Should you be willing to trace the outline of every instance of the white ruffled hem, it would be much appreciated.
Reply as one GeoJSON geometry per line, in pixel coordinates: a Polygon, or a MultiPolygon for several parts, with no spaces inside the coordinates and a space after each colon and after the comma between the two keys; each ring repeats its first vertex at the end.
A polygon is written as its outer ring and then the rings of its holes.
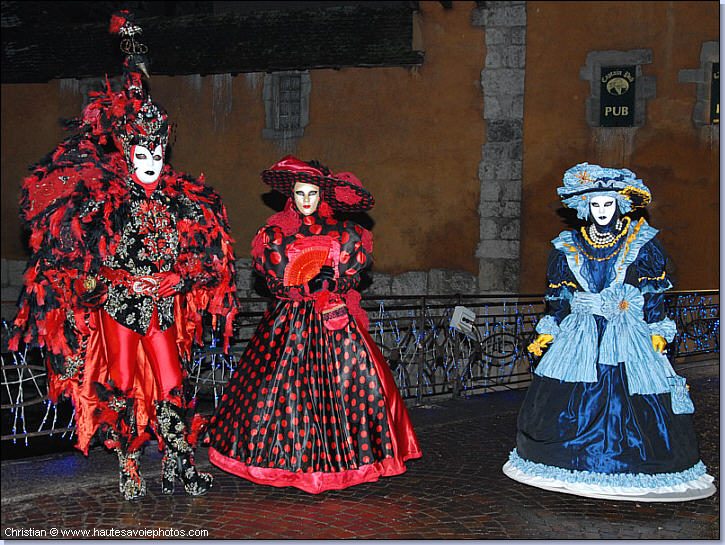
{"type": "Polygon", "coordinates": [[[715,493],[714,478],[706,473],[693,480],[676,485],[651,488],[606,486],[588,483],[579,483],[567,482],[552,478],[528,474],[514,466],[510,460],[503,467],[503,473],[510,478],[524,484],[552,491],[599,499],[653,502],[667,502],[688,501],[706,498],[715,493]]]}

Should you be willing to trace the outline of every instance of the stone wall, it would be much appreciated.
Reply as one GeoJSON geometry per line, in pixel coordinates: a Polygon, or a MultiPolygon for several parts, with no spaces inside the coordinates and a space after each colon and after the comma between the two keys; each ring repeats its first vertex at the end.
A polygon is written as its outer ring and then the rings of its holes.
{"type": "Polygon", "coordinates": [[[519,290],[523,293],[542,292],[546,285],[546,266],[552,240],[564,229],[578,226],[569,210],[564,209],[556,192],[566,170],[581,162],[631,169],[652,192],[653,202],[643,211],[649,224],[660,232],[656,235],[677,268],[674,287],[679,290],[717,289],[720,275],[719,257],[720,179],[719,125],[701,125],[708,110],[708,70],[720,55],[715,43],[719,35],[718,5],[714,2],[550,2],[527,2],[526,25],[526,86],[520,255],[521,281],[519,290]],[[635,91],[636,110],[645,115],[642,126],[604,128],[589,124],[596,121],[593,84],[599,66],[623,61],[641,67],[635,91]]]}
{"type": "Polygon", "coordinates": [[[480,292],[518,292],[520,283],[521,198],[523,151],[524,86],[526,59],[526,1],[496,1],[492,2],[480,2],[472,14],[472,25],[485,27],[486,60],[484,68],[481,72],[481,85],[483,93],[484,118],[486,122],[486,142],[482,148],[482,158],[478,174],[481,188],[479,205],[480,235],[476,256],[479,260],[478,285],[480,292]]]}
{"type": "MultiPolygon", "coordinates": [[[[428,271],[411,271],[395,275],[372,271],[364,273],[360,289],[363,296],[431,295],[445,295],[464,294],[468,295],[477,293],[477,281],[474,275],[465,271],[445,269],[432,269],[428,271]]],[[[263,294],[259,288],[260,280],[255,278],[251,265],[251,258],[241,258],[236,260],[238,293],[240,297],[258,297],[263,294]]]]}
{"type": "Polygon", "coordinates": [[[15,313],[17,300],[20,294],[22,283],[22,279],[26,264],[26,261],[13,260],[2,258],[0,261],[1,271],[0,275],[1,293],[1,298],[2,304],[0,308],[0,317],[4,320],[9,320],[13,318],[15,313]]]}
{"type": "MultiPolygon", "coordinates": [[[[710,127],[710,103],[711,99],[710,95],[712,82],[712,63],[719,63],[719,42],[715,41],[707,41],[702,44],[700,54],[700,67],[696,69],[681,69],[678,73],[678,81],[682,83],[693,83],[697,84],[696,91],[696,101],[692,117],[693,123],[698,127],[710,127]]],[[[719,141],[719,131],[713,131],[719,141]]]]}
{"type": "MultiPolygon", "coordinates": [[[[376,269],[392,274],[436,268],[464,270],[477,275],[478,209],[480,186],[478,172],[485,129],[479,80],[484,61],[485,28],[471,26],[471,15],[476,2],[455,2],[450,10],[439,2],[422,2],[410,22],[415,31],[417,50],[426,52],[422,66],[343,67],[339,69],[309,69],[309,123],[300,137],[265,139],[266,109],[264,74],[163,76],[154,74],[150,83],[153,99],[164,106],[176,127],[170,160],[175,170],[197,176],[204,172],[207,183],[216,189],[226,206],[237,258],[250,257],[250,243],[260,225],[280,206],[271,202],[270,188],[261,182],[260,173],[289,153],[306,160],[317,159],[336,172],[352,171],[376,198],[376,206],[367,214],[375,232],[376,269]]],[[[47,154],[65,137],[56,120],[76,116],[81,110],[83,85],[53,79],[45,84],[2,84],[2,197],[0,207],[3,216],[1,258],[27,259],[18,217],[19,183],[28,173],[27,166],[47,154]]],[[[301,91],[308,89],[303,78],[301,91]]]]}

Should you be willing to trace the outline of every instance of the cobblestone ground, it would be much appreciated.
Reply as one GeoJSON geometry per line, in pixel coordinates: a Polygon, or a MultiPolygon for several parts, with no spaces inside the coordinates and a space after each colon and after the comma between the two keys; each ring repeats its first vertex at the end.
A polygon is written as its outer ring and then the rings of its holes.
{"type": "MultiPolygon", "coordinates": [[[[719,539],[719,492],[707,499],[680,503],[643,503],[594,500],[532,488],[506,478],[500,470],[514,444],[516,418],[524,391],[489,394],[413,408],[411,413],[423,452],[421,459],[408,462],[405,475],[314,496],[295,489],[260,486],[215,469],[215,486],[206,497],[188,498],[179,487],[173,496],[161,496],[159,473],[147,466],[148,496],[137,502],[124,502],[118,494],[113,456],[101,452],[104,468],[102,476],[78,479],[45,471],[40,460],[26,470],[49,473],[46,478],[66,481],[58,488],[29,495],[3,485],[2,537],[36,537],[40,530],[58,529],[60,538],[63,531],[98,539],[114,531],[163,529],[166,537],[187,537],[200,530],[208,533],[194,535],[208,539],[530,539],[719,539]]],[[[690,377],[691,393],[697,409],[694,419],[703,460],[719,488],[719,377],[690,377]]],[[[208,468],[205,449],[199,449],[200,466],[208,468]]],[[[90,463],[80,455],[73,455],[79,464],[90,463]]],[[[14,470],[27,471],[14,463],[14,470]]]]}

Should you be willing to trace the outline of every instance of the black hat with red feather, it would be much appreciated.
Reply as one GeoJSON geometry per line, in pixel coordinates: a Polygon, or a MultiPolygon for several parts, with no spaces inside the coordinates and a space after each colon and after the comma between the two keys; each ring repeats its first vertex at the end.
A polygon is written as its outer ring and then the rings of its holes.
{"type": "Polygon", "coordinates": [[[365,189],[359,179],[353,174],[349,172],[342,172],[334,174],[326,167],[315,161],[307,162],[299,160],[292,155],[288,155],[261,174],[263,181],[285,195],[291,197],[295,183],[299,182],[312,184],[320,187],[322,199],[332,208],[344,212],[360,212],[372,208],[375,202],[374,198],[370,192],[365,189]]]}

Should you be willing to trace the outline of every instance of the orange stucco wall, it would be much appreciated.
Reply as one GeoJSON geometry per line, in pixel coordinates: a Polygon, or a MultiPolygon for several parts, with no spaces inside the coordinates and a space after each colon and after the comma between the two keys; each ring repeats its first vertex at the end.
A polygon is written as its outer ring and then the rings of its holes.
{"type": "MultiPolygon", "coordinates": [[[[566,169],[581,161],[633,169],[653,191],[654,201],[646,211],[677,266],[677,289],[718,288],[719,262],[719,132],[693,126],[696,84],[678,82],[678,70],[699,68],[702,42],[719,40],[718,2],[528,2],[527,29],[521,241],[521,292],[543,292],[545,267],[551,239],[566,226],[557,211],[561,206],[555,192],[566,169]],[[585,101],[589,94],[589,83],[578,76],[589,51],[643,49],[652,49],[654,62],[642,66],[645,74],[657,77],[657,97],[647,100],[647,122],[643,128],[614,131],[590,128],[585,121],[585,101]]],[[[436,2],[425,1],[417,18],[419,42],[415,47],[425,51],[425,64],[418,69],[395,68],[311,70],[310,123],[293,153],[303,159],[319,159],[336,171],[353,171],[374,194],[378,203],[369,215],[375,237],[375,270],[390,273],[446,267],[477,274],[479,180],[477,174],[485,132],[480,74],[485,62],[485,30],[470,24],[475,2],[455,2],[449,11],[436,2]]],[[[153,97],[165,106],[178,126],[171,161],[177,169],[194,174],[204,172],[209,183],[219,191],[228,207],[237,256],[248,257],[251,237],[273,210],[262,201],[267,190],[258,174],[285,154],[272,142],[261,139],[264,118],[261,74],[236,76],[232,81],[231,112],[218,124],[212,77],[202,77],[200,87],[186,77],[152,77],[151,86],[153,97]]],[[[81,96],[63,93],[57,80],[43,85],[2,85],[2,258],[26,258],[17,213],[19,184],[29,165],[51,150],[62,136],[56,120],[79,113],[81,96]]]]}
{"type": "MultiPolygon", "coordinates": [[[[353,171],[376,197],[376,207],[368,214],[374,223],[376,270],[392,273],[441,267],[477,272],[478,213],[479,187],[477,173],[485,131],[480,76],[485,56],[484,31],[470,24],[474,2],[454,2],[454,9],[444,10],[439,2],[421,2],[421,13],[416,16],[421,43],[415,45],[425,51],[425,64],[418,69],[392,68],[351,68],[311,71],[310,122],[293,153],[303,159],[318,159],[335,171],[353,171]]],[[[274,142],[261,140],[264,118],[261,78],[239,75],[232,80],[232,109],[222,126],[214,126],[212,77],[202,77],[200,89],[185,77],[152,77],[152,97],[166,107],[177,126],[171,161],[175,168],[193,174],[205,173],[208,182],[219,191],[227,205],[238,257],[249,256],[250,242],[257,229],[273,211],[261,201],[268,189],[260,180],[259,173],[282,157],[274,142]]],[[[2,85],[2,175],[3,217],[2,236],[2,257],[17,259],[26,257],[16,219],[19,184],[27,165],[51,150],[60,137],[55,120],[78,114],[81,97],[60,96],[59,81],[41,85],[2,85]]]]}
{"type": "Polygon", "coordinates": [[[524,179],[522,196],[521,291],[540,292],[545,286],[545,266],[551,239],[567,226],[556,212],[561,205],[556,193],[565,170],[578,163],[586,161],[604,166],[631,168],[653,192],[653,202],[647,209],[649,223],[660,231],[659,237],[676,265],[676,289],[718,288],[719,270],[719,129],[696,128],[692,120],[696,96],[695,84],[678,82],[678,70],[700,68],[700,52],[703,41],[719,41],[719,6],[717,2],[527,2],[527,50],[524,137],[524,179]],[[579,73],[589,51],[646,49],[651,49],[653,62],[642,66],[643,74],[657,77],[656,98],[647,100],[646,125],[641,128],[616,131],[590,128],[585,121],[585,100],[589,95],[589,82],[581,79],[579,73]]]}
{"type": "Polygon", "coordinates": [[[38,161],[56,146],[64,136],[59,120],[72,117],[78,114],[81,106],[81,97],[61,93],[59,82],[55,81],[48,84],[18,85],[2,85],[0,96],[2,107],[2,114],[0,138],[1,142],[1,203],[2,218],[0,222],[2,258],[23,259],[28,257],[23,243],[24,235],[19,224],[18,206],[21,180],[29,174],[28,166],[38,161]]]}

